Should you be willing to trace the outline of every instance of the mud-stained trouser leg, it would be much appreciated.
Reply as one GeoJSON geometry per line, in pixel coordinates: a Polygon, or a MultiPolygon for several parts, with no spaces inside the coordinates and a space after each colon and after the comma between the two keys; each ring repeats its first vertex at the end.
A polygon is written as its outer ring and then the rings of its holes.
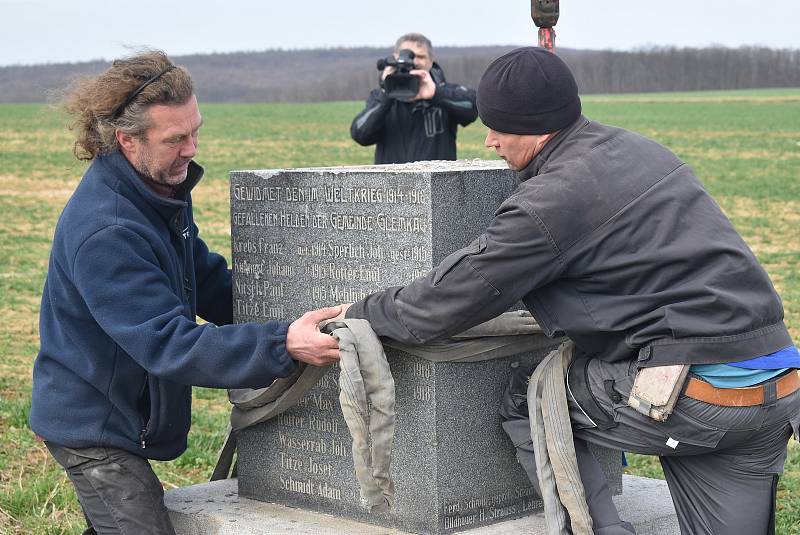
{"type": "Polygon", "coordinates": [[[163,488],[147,460],[120,449],[100,447],[82,448],[68,448],[49,443],[45,443],[52,455],[66,471],[74,486],[85,515],[92,526],[83,533],[103,535],[136,535],[146,533],[150,535],[175,535],[163,498],[163,488]]]}

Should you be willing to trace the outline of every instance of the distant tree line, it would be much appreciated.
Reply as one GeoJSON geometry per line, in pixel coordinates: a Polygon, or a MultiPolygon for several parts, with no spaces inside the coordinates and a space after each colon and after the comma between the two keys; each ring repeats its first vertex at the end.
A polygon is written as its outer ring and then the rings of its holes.
{"type": "MultiPolygon", "coordinates": [[[[702,90],[775,87],[800,87],[800,50],[749,47],[677,48],[668,47],[626,51],[598,51],[561,49],[557,52],[572,68],[583,94],[604,93],[702,90]]],[[[391,49],[369,48],[333,48],[310,50],[277,50],[173,57],[176,62],[186,66],[194,76],[199,97],[206,102],[308,102],[365,99],[369,91],[377,85],[379,74],[375,66],[376,60],[389,54],[391,49]]],[[[76,76],[96,74],[108,66],[105,61],[82,63],[0,67],[0,102],[41,102],[53,99],[52,94],[76,76]]],[[[513,46],[486,47],[441,47],[434,50],[435,59],[441,64],[449,81],[475,87],[487,65],[495,58],[510,50],[513,46]]]]}
{"type": "Polygon", "coordinates": [[[731,48],[673,48],[669,47],[629,52],[595,51],[564,51],[561,55],[573,70],[583,93],[602,93],[713,90],[777,87],[800,87],[800,50],[787,50],[753,47],[731,48]]]}

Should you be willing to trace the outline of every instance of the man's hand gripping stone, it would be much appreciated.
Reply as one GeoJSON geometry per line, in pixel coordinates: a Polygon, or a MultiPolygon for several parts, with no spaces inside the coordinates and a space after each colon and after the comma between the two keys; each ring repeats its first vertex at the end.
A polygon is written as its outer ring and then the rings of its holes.
{"type": "Polygon", "coordinates": [[[287,351],[295,360],[316,366],[322,366],[336,363],[340,359],[338,342],[334,337],[320,332],[319,323],[338,316],[341,311],[341,306],[335,306],[309,311],[289,325],[286,340],[287,351]]]}

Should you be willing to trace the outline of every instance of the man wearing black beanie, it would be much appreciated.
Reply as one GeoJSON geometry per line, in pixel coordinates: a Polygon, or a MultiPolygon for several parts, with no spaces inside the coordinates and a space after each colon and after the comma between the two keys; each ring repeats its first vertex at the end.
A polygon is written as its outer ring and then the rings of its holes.
{"type": "MultiPolygon", "coordinates": [[[[633,526],[620,520],[601,471],[585,443],[660,457],[683,534],[773,534],[776,484],[785,462],[787,441],[800,425],[800,356],[786,328],[782,303],[764,269],[689,167],[666,148],[633,132],[591,121],[582,116],[576,82],[563,60],[541,48],[520,48],[491,62],[477,88],[478,114],[489,129],[485,142],[519,175],[521,186],[499,207],[487,231],[467,247],[448,256],[434,271],[405,285],[373,294],[346,308],[346,317],[369,319],[376,334],[410,344],[422,344],[463,331],[496,316],[522,300],[548,336],[569,336],[577,349],[567,377],[569,405],[578,462],[595,534],[631,534],[633,526]],[[642,402],[638,411],[628,404],[635,379],[642,369],[686,365],[691,372],[675,383],[681,394],[666,421],[656,421],[642,402]]],[[[535,485],[537,476],[529,438],[514,436],[519,458],[535,485]]],[[[506,424],[527,418],[527,411],[504,400],[505,430],[525,428],[506,424]]]]}
{"type": "Polygon", "coordinates": [[[477,103],[480,117],[486,126],[499,132],[521,135],[537,135],[554,133],[574,123],[581,115],[581,104],[575,79],[567,66],[561,59],[541,48],[523,48],[514,51],[496,60],[488,67],[479,84],[477,103]]]}

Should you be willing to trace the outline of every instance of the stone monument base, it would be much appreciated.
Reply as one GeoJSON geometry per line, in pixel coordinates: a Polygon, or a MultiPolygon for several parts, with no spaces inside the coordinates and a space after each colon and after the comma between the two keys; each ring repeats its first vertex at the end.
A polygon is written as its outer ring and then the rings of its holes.
{"type": "MultiPolygon", "coordinates": [[[[165,502],[178,535],[356,535],[410,535],[406,532],[367,524],[343,518],[239,497],[237,479],[229,479],[166,491],[165,502]]],[[[624,494],[613,498],[622,518],[634,524],[638,535],[680,535],[677,519],[667,486],[665,481],[633,476],[623,476],[624,494]]],[[[544,516],[539,513],[525,517],[460,532],[465,535],[546,535],[544,516]]]]}

